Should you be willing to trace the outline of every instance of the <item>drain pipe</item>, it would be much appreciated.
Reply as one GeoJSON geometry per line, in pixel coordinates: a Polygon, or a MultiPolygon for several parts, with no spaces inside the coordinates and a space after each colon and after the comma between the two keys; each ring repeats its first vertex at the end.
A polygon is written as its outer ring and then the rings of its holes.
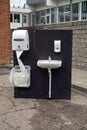
{"type": "MultiPolygon", "coordinates": [[[[49,80],[49,98],[51,98],[51,79],[52,75],[51,68],[48,68],[49,80]]],[[[49,55],[48,59],[49,57],[49,63],[51,59],[51,58],[49,55]]]]}
{"type": "Polygon", "coordinates": [[[49,77],[49,98],[51,98],[51,78],[52,76],[51,69],[48,69],[49,77]]]}

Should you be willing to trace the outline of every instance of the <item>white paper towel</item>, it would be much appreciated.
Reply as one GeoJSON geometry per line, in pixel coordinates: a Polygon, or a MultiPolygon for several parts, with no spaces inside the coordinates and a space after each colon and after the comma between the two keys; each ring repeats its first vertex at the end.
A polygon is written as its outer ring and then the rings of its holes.
{"type": "Polygon", "coordinates": [[[16,54],[19,66],[21,71],[26,71],[25,67],[23,63],[20,58],[21,54],[22,56],[23,51],[16,51],[16,54]]]}
{"type": "Polygon", "coordinates": [[[18,62],[19,65],[17,69],[15,67],[13,68],[12,69],[10,73],[9,79],[11,83],[13,86],[24,87],[29,87],[30,83],[30,66],[28,71],[27,69],[26,69],[23,63],[20,58],[21,54],[22,56],[23,51],[16,51],[16,54],[18,62]]]}

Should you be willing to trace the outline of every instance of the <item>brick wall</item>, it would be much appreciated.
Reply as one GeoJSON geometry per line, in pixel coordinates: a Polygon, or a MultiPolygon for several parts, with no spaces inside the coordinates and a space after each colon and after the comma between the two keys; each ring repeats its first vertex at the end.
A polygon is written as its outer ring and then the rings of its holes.
{"type": "Polygon", "coordinates": [[[80,22],[64,23],[60,24],[46,25],[36,26],[37,29],[53,29],[57,30],[55,29],[64,30],[73,30],[73,35],[72,44],[73,42],[72,50],[73,54],[72,52],[72,64],[73,68],[79,68],[77,69],[87,70],[87,21],[82,21],[80,22]]]}
{"type": "Polygon", "coordinates": [[[10,55],[11,50],[10,43],[10,1],[8,0],[0,0],[0,65],[3,64],[3,65],[11,63],[10,62],[11,58],[11,53],[10,55]]]}

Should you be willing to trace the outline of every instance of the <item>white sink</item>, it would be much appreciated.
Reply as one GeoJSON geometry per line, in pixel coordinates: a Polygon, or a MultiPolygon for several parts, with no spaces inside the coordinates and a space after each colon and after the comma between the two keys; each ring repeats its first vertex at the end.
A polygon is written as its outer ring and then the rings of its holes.
{"type": "Polygon", "coordinates": [[[53,60],[49,59],[47,60],[38,60],[37,62],[37,66],[41,68],[54,69],[58,68],[62,66],[62,61],[60,60],[53,60]]]}
{"type": "Polygon", "coordinates": [[[48,60],[38,60],[37,62],[37,66],[41,68],[45,68],[48,69],[49,77],[49,98],[51,98],[51,77],[52,79],[51,69],[57,69],[62,66],[62,61],[60,60],[52,60],[50,56],[49,56],[48,60]]]}

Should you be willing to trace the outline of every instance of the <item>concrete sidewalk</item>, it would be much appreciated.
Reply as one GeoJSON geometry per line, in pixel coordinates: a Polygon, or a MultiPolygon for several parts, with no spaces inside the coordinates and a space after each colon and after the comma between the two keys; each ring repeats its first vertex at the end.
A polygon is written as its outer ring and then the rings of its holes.
{"type": "Polygon", "coordinates": [[[74,69],[73,67],[72,72],[72,87],[76,88],[77,89],[87,93],[87,71],[82,70],[78,69],[74,69]]]}

